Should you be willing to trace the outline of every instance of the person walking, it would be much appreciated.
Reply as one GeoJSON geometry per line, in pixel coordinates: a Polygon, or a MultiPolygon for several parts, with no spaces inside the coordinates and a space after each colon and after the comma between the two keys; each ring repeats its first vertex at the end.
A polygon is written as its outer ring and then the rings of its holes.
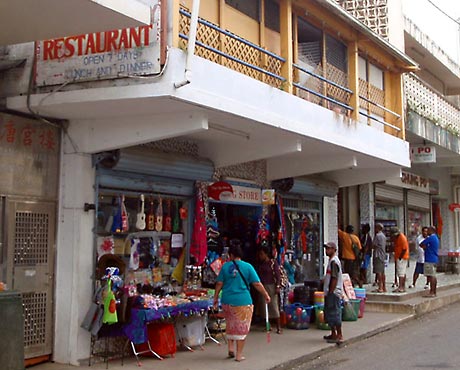
{"type": "Polygon", "coordinates": [[[221,303],[226,321],[226,334],[228,341],[228,358],[234,358],[239,362],[245,360],[243,353],[246,337],[249,333],[253,312],[253,304],[250,292],[251,284],[259,293],[263,295],[267,304],[270,303],[270,297],[261,282],[255,270],[252,265],[241,260],[243,254],[239,241],[232,241],[229,250],[229,261],[224,264],[217,278],[214,299],[214,309],[218,309],[219,301],[219,293],[222,291],[221,303]],[[236,344],[236,354],[235,351],[235,342],[236,344]]]}
{"type": "MultiPolygon", "coordinates": [[[[424,273],[424,268],[425,256],[424,249],[420,245],[423,240],[428,236],[428,227],[424,226],[421,231],[421,234],[418,235],[416,239],[416,243],[417,259],[415,268],[413,274],[413,278],[412,283],[409,287],[410,289],[415,288],[417,279],[418,279],[419,275],[424,273]]],[[[428,278],[425,285],[425,289],[429,288],[428,282],[428,278]]]]}
{"type": "Polygon", "coordinates": [[[409,246],[407,238],[399,229],[398,227],[391,227],[391,236],[394,242],[394,253],[398,283],[398,287],[392,293],[405,293],[405,286],[407,267],[408,262],[409,258],[409,246]]]}
{"type": "Polygon", "coordinates": [[[378,284],[378,289],[373,291],[378,293],[382,293],[386,292],[385,266],[386,254],[386,237],[383,231],[384,228],[382,223],[377,223],[375,226],[375,231],[376,233],[373,242],[374,259],[373,263],[373,268],[377,278],[378,284]]]}
{"type": "Polygon", "coordinates": [[[323,284],[325,302],[324,307],[325,320],[331,328],[331,334],[323,337],[328,343],[334,343],[338,345],[343,343],[342,320],[341,302],[343,293],[343,280],[341,264],[337,254],[337,248],[336,244],[332,242],[327,242],[324,246],[326,253],[329,259],[323,284]]]}
{"type": "MultiPolygon", "coordinates": [[[[266,246],[261,246],[258,251],[258,259],[259,263],[256,270],[259,276],[260,280],[270,297],[270,301],[268,308],[269,320],[276,323],[277,331],[277,335],[282,333],[280,321],[280,309],[279,304],[280,300],[279,295],[281,291],[281,285],[280,270],[278,262],[274,258],[270,258],[269,248],[266,246]]],[[[258,311],[260,317],[265,317],[265,299],[261,294],[258,303],[258,311]]]]}
{"type": "Polygon", "coordinates": [[[366,224],[362,225],[361,234],[361,238],[360,240],[362,248],[362,260],[360,268],[360,281],[364,284],[368,284],[368,269],[370,268],[370,264],[372,255],[372,238],[370,234],[370,226],[367,222],[366,224]]]}
{"type": "Polygon", "coordinates": [[[359,255],[362,248],[361,243],[358,237],[353,234],[354,229],[352,225],[348,225],[345,230],[345,232],[339,229],[338,232],[339,240],[342,246],[342,258],[344,265],[344,272],[349,274],[354,287],[357,285],[361,288],[362,284],[359,277],[359,255]]]}
{"type": "Polygon", "coordinates": [[[424,248],[425,253],[424,274],[427,278],[429,282],[430,288],[429,294],[423,296],[429,298],[432,297],[436,297],[437,291],[437,285],[436,268],[438,261],[439,239],[436,233],[436,229],[434,226],[430,226],[428,230],[428,237],[421,242],[421,247],[424,248]]]}

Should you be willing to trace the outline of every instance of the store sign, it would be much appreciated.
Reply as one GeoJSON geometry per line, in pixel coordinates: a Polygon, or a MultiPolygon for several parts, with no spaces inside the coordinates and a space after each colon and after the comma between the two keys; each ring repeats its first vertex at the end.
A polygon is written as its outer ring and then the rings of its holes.
{"type": "Polygon", "coordinates": [[[436,161],[436,150],[434,146],[418,145],[420,146],[412,146],[411,149],[411,162],[414,163],[435,163],[436,161]]]}
{"type": "Polygon", "coordinates": [[[460,212],[460,204],[458,203],[451,203],[450,205],[449,203],[449,207],[448,205],[450,211],[455,212],[460,212]]]}
{"type": "Polygon", "coordinates": [[[408,172],[402,171],[401,177],[390,179],[385,181],[386,184],[414,190],[426,193],[430,193],[430,179],[408,172]]]}
{"type": "Polygon", "coordinates": [[[223,181],[219,181],[212,184],[208,186],[208,198],[220,201],[226,200],[232,197],[233,192],[233,188],[231,184],[228,183],[223,181]]]}
{"type": "Polygon", "coordinates": [[[152,24],[148,26],[135,27],[124,29],[107,31],[40,41],[37,50],[37,60],[36,85],[41,86],[55,85],[73,82],[79,82],[118,78],[131,76],[155,74],[160,72],[160,9],[159,0],[151,0],[152,24]]]}

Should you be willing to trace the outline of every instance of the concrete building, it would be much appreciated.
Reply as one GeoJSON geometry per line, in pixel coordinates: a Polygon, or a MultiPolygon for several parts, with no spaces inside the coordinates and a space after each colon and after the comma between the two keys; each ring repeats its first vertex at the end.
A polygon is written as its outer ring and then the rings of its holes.
{"type": "MultiPolygon", "coordinates": [[[[283,196],[289,246],[300,251],[297,257],[306,272],[304,278],[322,276],[323,240],[337,240],[337,189],[399,178],[402,169],[410,166],[402,88],[403,74],[417,69],[417,63],[386,40],[369,29],[332,1],[256,0],[243,2],[230,0],[184,1],[135,1],[138,12],[118,7],[114,15],[111,2],[75,2],[75,11],[60,24],[48,31],[38,23],[36,32],[3,41],[0,80],[2,102],[0,148],[7,161],[3,163],[5,181],[0,183],[5,218],[1,236],[4,244],[0,278],[26,297],[26,358],[51,355],[55,362],[77,364],[89,356],[90,334],[79,327],[90,303],[97,274],[100,238],[112,237],[115,255],[130,259],[123,242],[135,233],[136,215],[146,202],[146,214],[177,218],[178,230],[190,249],[196,202],[196,181],[206,186],[220,181],[231,185],[236,199],[213,200],[210,213],[231,209],[232,214],[247,220],[263,212],[261,190],[273,188],[283,196]],[[130,227],[123,234],[113,228],[114,216],[123,205],[128,209],[130,227]],[[305,231],[305,245],[297,246],[294,236],[305,231]],[[38,38],[42,41],[12,44],[38,38]]],[[[60,2],[51,3],[47,13],[58,14],[60,2]]],[[[245,233],[228,225],[227,233],[245,233]]],[[[0,12],[2,20],[16,14],[0,12]]]]}

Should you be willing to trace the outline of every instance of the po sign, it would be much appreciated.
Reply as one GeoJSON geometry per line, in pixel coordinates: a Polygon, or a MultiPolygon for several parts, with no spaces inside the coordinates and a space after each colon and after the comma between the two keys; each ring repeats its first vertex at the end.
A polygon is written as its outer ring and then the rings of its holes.
{"type": "Polygon", "coordinates": [[[411,162],[414,163],[435,163],[436,161],[436,150],[434,146],[428,146],[423,145],[419,146],[412,146],[411,149],[411,162]]]}

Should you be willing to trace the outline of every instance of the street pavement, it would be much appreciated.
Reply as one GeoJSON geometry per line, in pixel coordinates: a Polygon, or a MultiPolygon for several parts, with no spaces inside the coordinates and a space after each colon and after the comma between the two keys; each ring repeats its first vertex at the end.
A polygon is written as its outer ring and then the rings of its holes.
{"type": "MultiPolygon", "coordinates": [[[[284,328],[282,335],[271,332],[269,343],[263,324],[252,326],[244,352],[246,360],[242,362],[237,362],[232,359],[227,359],[227,347],[221,337],[217,336],[221,346],[208,339],[202,349],[196,347],[193,352],[179,348],[174,357],[168,357],[163,360],[147,357],[141,358],[141,366],[146,369],[165,370],[206,370],[247,369],[262,370],[280,368],[289,368],[301,363],[306,362],[338,347],[334,344],[328,344],[322,337],[330,332],[318,329],[312,324],[306,330],[295,330],[284,328]]],[[[341,346],[367,338],[392,328],[415,317],[460,300],[460,276],[444,273],[438,273],[438,298],[423,298],[425,279],[424,275],[419,277],[418,286],[414,289],[406,289],[407,293],[391,293],[392,289],[394,265],[390,264],[387,270],[387,294],[379,294],[377,299],[373,294],[369,294],[369,307],[373,307],[372,299],[386,300],[387,306],[377,309],[378,312],[365,311],[364,316],[356,321],[348,321],[343,323],[343,330],[345,342],[341,346]],[[415,309],[409,311],[392,309],[401,301],[415,309]]],[[[114,359],[109,361],[108,368],[114,370],[133,370],[139,368],[135,358],[131,355],[121,366],[121,359],[114,359]]],[[[34,366],[34,370],[65,370],[76,369],[72,366],[53,363],[47,363],[34,366]]],[[[89,367],[87,360],[82,360],[80,369],[88,369],[101,370],[106,368],[106,364],[98,362],[89,367]]],[[[413,269],[416,264],[411,262],[411,266],[408,270],[408,281],[411,282],[413,269]]],[[[366,292],[373,290],[372,284],[366,284],[366,292]]]]}

